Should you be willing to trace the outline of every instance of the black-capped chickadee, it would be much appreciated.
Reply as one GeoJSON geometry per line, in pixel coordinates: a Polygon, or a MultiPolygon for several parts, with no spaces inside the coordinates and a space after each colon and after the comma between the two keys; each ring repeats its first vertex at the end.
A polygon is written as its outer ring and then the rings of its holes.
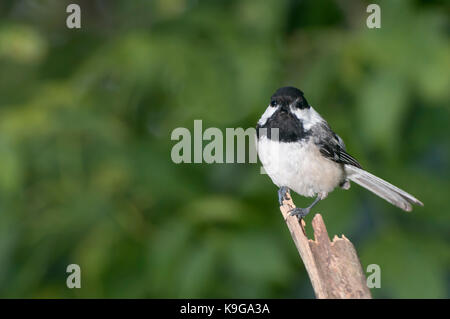
{"type": "Polygon", "coordinates": [[[406,211],[412,211],[412,204],[423,205],[418,199],[408,193],[362,169],[361,165],[350,155],[346,151],[344,142],[338,135],[333,132],[328,124],[308,103],[302,91],[292,87],[282,87],[273,94],[269,105],[257,124],[257,141],[258,155],[266,172],[272,180],[279,188],[278,194],[280,205],[290,189],[303,196],[311,197],[317,196],[311,205],[305,208],[296,208],[289,213],[300,218],[308,214],[312,207],[325,197],[338,186],[344,189],[349,189],[352,181],[371,191],[392,204],[406,211]]]}

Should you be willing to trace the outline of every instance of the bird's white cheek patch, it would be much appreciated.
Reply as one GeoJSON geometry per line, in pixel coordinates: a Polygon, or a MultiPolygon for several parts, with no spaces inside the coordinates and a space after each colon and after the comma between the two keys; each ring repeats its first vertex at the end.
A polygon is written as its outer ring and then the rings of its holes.
{"type": "Polygon", "coordinates": [[[312,106],[311,107],[307,109],[303,109],[291,108],[291,111],[300,121],[301,119],[304,129],[309,130],[313,126],[318,123],[320,123],[324,121],[324,119],[316,112],[312,106]]]}
{"type": "Polygon", "coordinates": [[[266,110],[261,117],[258,122],[259,125],[264,125],[270,117],[274,114],[277,109],[276,107],[273,107],[269,105],[266,110]]]}

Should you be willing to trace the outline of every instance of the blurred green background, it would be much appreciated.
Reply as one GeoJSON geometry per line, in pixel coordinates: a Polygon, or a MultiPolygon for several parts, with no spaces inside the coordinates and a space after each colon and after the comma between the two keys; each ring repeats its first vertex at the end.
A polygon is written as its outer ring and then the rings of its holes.
{"type": "MultiPolygon", "coordinates": [[[[372,289],[373,296],[389,298],[450,297],[450,174],[449,81],[450,59],[448,5],[445,1],[380,1],[382,29],[366,28],[366,6],[373,1],[218,1],[175,0],[141,1],[113,1],[1,0],[0,13],[0,297],[135,297],[314,298],[313,290],[278,208],[276,188],[266,175],[259,175],[259,164],[174,164],[170,159],[172,129],[182,126],[192,130],[194,119],[203,119],[203,127],[254,127],[275,89],[285,85],[298,86],[346,143],[348,150],[365,168],[416,195],[426,205],[407,214],[356,185],[348,191],[336,190],[313,210],[323,214],[330,236],[345,234],[355,245],[363,266],[378,264],[381,268],[381,289],[372,289]],[[66,28],[66,5],[77,2],[81,7],[81,29],[66,28]],[[66,266],[72,263],[81,265],[81,289],[66,288],[66,266]]],[[[303,207],[312,201],[295,195],[296,204],[303,207]]]]}

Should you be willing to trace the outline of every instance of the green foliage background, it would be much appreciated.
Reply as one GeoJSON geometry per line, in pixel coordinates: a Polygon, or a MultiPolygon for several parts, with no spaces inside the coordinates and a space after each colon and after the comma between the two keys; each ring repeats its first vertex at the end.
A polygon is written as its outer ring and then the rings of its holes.
{"type": "MultiPolygon", "coordinates": [[[[193,119],[203,119],[203,127],[254,127],[275,88],[289,84],[302,88],[311,103],[346,141],[348,150],[368,170],[413,193],[426,205],[406,214],[354,184],[350,191],[336,190],[314,210],[323,213],[330,236],[344,234],[355,244],[364,268],[373,263],[381,266],[381,289],[372,289],[374,297],[401,298],[450,297],[450,261],[449,80],[450,58],[448,8],[444,1],[380,1],[382,28],[370,30],[365,26],[367,1],[197,1],[193,0],[111,1],[2,0],[0,7],[0,297],[182,297],[313,298],[313,293],[305,271],[278,210],[276,188],[267,176],[259,174],[259,164],[174,164],[170,158],[172,130],[177,127],[193,128],[193,119]],[[67,4],[74,2],[82,6],[82,29],[70,31],[65,25],[67,4]],[[66,267],[73,262],[82,268],[82,289],[66,288],[66,267]]],[[[297,196],[295,200],[300,207],[311,201],[297,196]]]]}

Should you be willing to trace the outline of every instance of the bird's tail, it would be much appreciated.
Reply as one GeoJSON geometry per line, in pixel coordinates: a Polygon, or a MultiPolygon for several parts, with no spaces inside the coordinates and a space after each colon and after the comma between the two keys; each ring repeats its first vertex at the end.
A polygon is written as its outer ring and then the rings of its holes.
{"type": "Polygon", "coordinates": [[[412,204],[423,206],[423,203],[410,194],[404,191],[382,179],[377,177],[370,173],[362,169],[349,165],[345,165],[345,171],[348,178],[352,181],[369,190],[392,204],[406,211],[412,211],[412,204]]]}

